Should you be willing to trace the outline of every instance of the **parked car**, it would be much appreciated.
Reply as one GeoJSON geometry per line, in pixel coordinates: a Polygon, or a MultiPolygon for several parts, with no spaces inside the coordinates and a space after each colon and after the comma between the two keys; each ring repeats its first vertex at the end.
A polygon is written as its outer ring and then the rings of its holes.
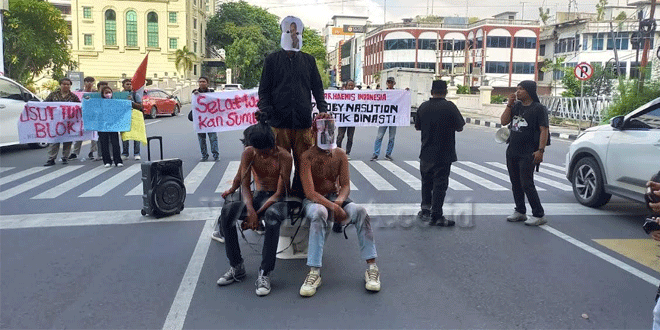
{"type": "Polygon", "coordinates": [[[637,201],[644,202],[645,184],[660,168],[660,97],[626,115],[612,118],[609,125],[602,125],[585,130],[571,145],[566,156],[566,176],[572,184],[575,197],[579,203],[592,207],[599,207],[606,204],[610,199],[614,195],[637,201]]]}
{"type": "MultiPolygon", "coordinates": [[[[20,144],[18,133],[18,122],[21,114],[25,106],[28,101],[41,101],[38,97],[28,90],[23,86],[9,78],[0,75],[0,147],[20,144]]],[[[29,146],[33,148],[41,148],[46,147],[49,143],[30,143],[29,146]]]]}
{"type": "Polygon", "coordinates": [[[176,97],[160,89],[150,89],[145,91],[143,98],[143,112],[151,118],[156,118],[160,114],[168,114],[175,116],[179,114],[181,106],[180,103],[176,97]]]}
{"type": "Polygon", "coordinates": [[[222,85],[222,90],[224,91],[237,90],[241,90],[243,89],[242,84],[226,84],[222,85]]]}

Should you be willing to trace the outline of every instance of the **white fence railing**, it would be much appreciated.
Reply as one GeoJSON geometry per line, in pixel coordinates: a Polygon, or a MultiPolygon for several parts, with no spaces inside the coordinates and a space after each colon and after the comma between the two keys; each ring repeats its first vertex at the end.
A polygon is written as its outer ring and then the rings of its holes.
{"type": "Polygon", "coordinates": [[[549,112],[550,116],[567,119],[582,120],[586,120],[594,122],[600,122],[602,118],[602,113],[612,102],[612,97],[568,97],[546,96],[539,97],[542,104],[546,106],[549,112]]]}

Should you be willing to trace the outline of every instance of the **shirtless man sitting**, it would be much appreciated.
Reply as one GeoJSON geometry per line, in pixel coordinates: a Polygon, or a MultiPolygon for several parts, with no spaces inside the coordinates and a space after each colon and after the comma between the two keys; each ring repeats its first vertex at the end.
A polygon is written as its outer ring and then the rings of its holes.
{"type": "MultiPolygon", "coordinates": [[[[317,140],[317,144],[302,154],[301,167],[301,178],[304,192],[306,197],[303,203],[303,210],[310,225],[307,265],[312,267],[300,289],[300,295],[307,297],[313,296],[321,283],[320,269],[322,265],[323,249],[331,221],[337,222],[344,225],[355,224],[362,258],[367,261],[368,267],[365,273],[365,288],[370,291],[379,291],[381,287],[376,259],[377,255],[373,233],[368,215],[365,208],[354,203],[348,198],[350,191],[349,169],[347,156],[344,150],[340,148],[332,148],[334,141],[329,146],[321,144],[317,140]],[[328,149],[323,150],[320,146],[328,149]]],[[[335,123],[330,114],[320,114],[316,120],[328,119],[335,123]]],[[[315,121],[311,129],[316,134],[317,126],[315,121]]],[[[334,129],[334,125],[324,125],[330,129],[334,129]]]]}
{"type": "Polygon", "coordinates": [[[264,124],[259,124],[250,133],[249,138],[250,146],[245,149],[242,155],[240,167],[241,179],[241,193],[242,201],[227,204],[223,209],[221,223],[225,234],[226,246],[226,252],[231,267],[216,283],[221,286],[228,285],[246,276],[239,245],[235,222],[245,208],[247,212],[244,228],[256,230],[259,226],[260,219],[265,220],[265,236],[262,254],[262,260],[256,285],[256,295],[263,296],[269,294],[271,287],[268,275],[274,269],[281,222],[285,219],[287,212],[287,204],[283,200],[285,193],[289,188],[289,182],[292,166],[292,156],[284,149],[276,146],[274,136],[270,128],[264,124]],[[250,186],[253,171],[258,189],[253,196],[250,186]]]}

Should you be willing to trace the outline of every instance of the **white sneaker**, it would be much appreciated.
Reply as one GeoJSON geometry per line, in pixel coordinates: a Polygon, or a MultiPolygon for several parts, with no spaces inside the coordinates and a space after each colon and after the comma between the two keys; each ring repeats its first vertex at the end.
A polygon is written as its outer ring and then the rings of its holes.
{"type": "Polygon", "coordinates": [[[539,218],[539,217],[530,216],[528,220],[526,222],[525,220],[525,225],[534,226],[539,226],[547,223],[545,216],[539,218]]]}
{"type": "Polygon", "coordinates": [[[127,160],[128,158],[128,156],[127,155],[123,155],[120,157],[124,160],[127,160]]]}
{"type": "Polygon", "coordinates": [[[211,239],[221,243],[225,243],[225,239],[220,231],[214,231],[212,234],[211,239]]]}
{"type": "Polygon", "coordinates": [[[310,270],[303,284],[300,289],[300,295],[306,297],[311,297],[316,293],[316,289],[321,285],[320,271],[310,270]]]}
{"type": "Polygon", "coordinates": [[[112,167],[112,164],[108,163],[106,164],[104,164],[105,169],[106,168],[108,168],[112,167]]]}
{"type": "Polygon", "coordinates": [[[116,167],[123,167],[124,166],[123,163],[118,163],[117,162],[116,167]]]}
{"type": "Polygon", "coordinates": [[[381,284],[379,276],[379,272],[378,268],[376,264],[370,264],[368,269],[366,270],[365,275],[365,288],[370,291],[378,292],[381,288],[381,284]]]}
{"type": "Polygon", "coordinates": [[[141,159],[140,155],[136,155],[134,158],[134,160],[141,160],[141,159]]]}
{"type": "Polygon", "coordinates": [[[527,216],[517,211],[514,211],[514,213],[506,218],[507,221],[510,222],[518,222],[527,220],[527,216]]]}
{"type": "Polygon", "coordinates": [[[264,275],[264,274],[263,270],[259,270],[259,275],[255,283],[257,287],[257,288],[255,292],[258,296],[264,296],[269,294],[271,290],[270,279],[268,276],[264,275]]]}

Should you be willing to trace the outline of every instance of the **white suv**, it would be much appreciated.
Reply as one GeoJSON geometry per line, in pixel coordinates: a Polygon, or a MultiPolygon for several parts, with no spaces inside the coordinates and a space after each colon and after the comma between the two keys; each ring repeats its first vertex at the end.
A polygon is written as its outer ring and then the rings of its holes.
{"type": "MultiPolygon", "coordinates": [[[[28,101],[40,101],[37,97],[24,87],[11,79],[0,76],[0,147],[19,144],[18,127],[18,122],[21,114],[25,106],[28,101]]],[[[35,148],[45,147],[48,143],[32,143],[28,146],[35,148]]]]}
{"type": "Polygon", "coordinates": [[[607,203],[613,195],[644,202],[645,184],[652,176],[660,170],[660,97],[642,106],[625,116],[618,116],[611,119],[609,125],[602,125],[585,130],[571,145],[566,156],[566,176],[572,184],[574,194],[579,203],[592,207],[599,207],[607,203]]]}

